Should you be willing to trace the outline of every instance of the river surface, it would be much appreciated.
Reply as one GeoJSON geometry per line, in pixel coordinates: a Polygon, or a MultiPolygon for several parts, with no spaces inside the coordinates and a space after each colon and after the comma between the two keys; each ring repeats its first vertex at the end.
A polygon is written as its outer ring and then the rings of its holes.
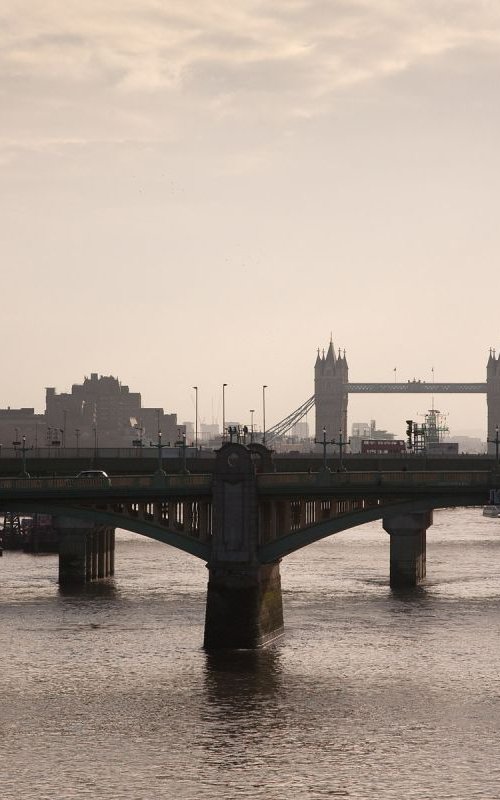
{"type": "Polygon", "coordinates": [[[0,561],[0,799],[5,800],[70,800],[80,798],[111,800],[231,800],[235,798],[302,800],[312,798],[497,800],[500,796],[500,521],[482,518],[479,508],[437,511],[427,538],[427,584],[414,592],[395,594],[388,587],[389,539],[377,522],[329,538],[286,558],[281,564],[286,634],[268,650],[207,656],[202,647],[207,570],[202,562],[156,542],[123,532],[117,534],[116,575],[112,582],[62,594],[57,585],[57,557],[6,553],[0,561]]]}

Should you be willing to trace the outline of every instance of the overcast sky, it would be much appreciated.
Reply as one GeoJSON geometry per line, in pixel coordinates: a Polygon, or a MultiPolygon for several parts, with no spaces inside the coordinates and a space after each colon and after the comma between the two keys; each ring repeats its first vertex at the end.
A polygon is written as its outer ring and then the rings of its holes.
{"type": "MultiPolygon", "coordinates": [[[[221,419],[221,384],[226,383],[227,418],[248,422],[250,407],[261,417],[262,384],[268,384],[266,414],[269,424],[283,418],[313,393],[313,369],[317,347],[327,347],[331,332],[336,347],[346,348],[351,381],[386,380],[416,378],[456,381],[484,381],[489,346],[499,349],[498,296],[500,153],[500,4],[491,0],[355,0],[251,2],[156,0],[5,0],[0,11],[0,223],[2,262],[2,375],[0,405],[44,407],[44,386],[66,391],[92,372],[114,375],[143,395],[143,404],[178,412],[179,420],[194,419],[194,385],[198,385],[201,420],[221,419]]],[[[431,402],[426,396],[372,397],[350,399],[349,422],[375,418],[380,426],[403,433],[405,418],[423,413],[431,402]]],[[[435,399],[454,430],[485,428],[485,399],[481,397],[435,399]]]]}

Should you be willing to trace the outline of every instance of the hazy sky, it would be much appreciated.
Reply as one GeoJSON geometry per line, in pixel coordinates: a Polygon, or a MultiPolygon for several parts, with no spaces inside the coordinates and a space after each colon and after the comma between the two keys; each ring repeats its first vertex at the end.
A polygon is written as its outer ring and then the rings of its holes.
{"type": "MultiPolygon", "coordinates": [[[[312,394],[316,347],[326,347],[332,331],[335,346],[346,347],[351,380],[385,380],[414,378],[444,380],[483,381],[489,346],[500,348],[498,317],[500,230],[500,4],[491,0],[355,0],[251,2],[152,0],[5,0],[0,11],[0,225],[2,261],[2,378],[0,406],[44,405],[44,386],[66,391],[92,372],[115,375],[143,395],[143,403],[178,412],[179,420],[194,419],[194,383],[199,386],[200,418],[221,417],[221,383],[227,382],[227,418],[248,421],[250,407],[261,417],[261,385],[268,384],[266,414],[269,424],[282,418],[312,394]]],[[[403,432],[403,420],[426,410],[430,397],[373,397],[350,397],[349,422],[376,418],[378,425],[403,432]]],[[[454,429],[485,427],[484,397],[436,399],[454,429]]]]}

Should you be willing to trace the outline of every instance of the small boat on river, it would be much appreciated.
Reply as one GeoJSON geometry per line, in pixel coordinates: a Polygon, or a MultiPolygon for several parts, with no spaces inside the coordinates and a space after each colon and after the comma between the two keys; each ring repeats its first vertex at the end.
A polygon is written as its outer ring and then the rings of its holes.
{"type": "Polygon", "coordinates": [[[500,518],[500,505],[490,504],[492,505],[487,505],[483,507],[483,516],[488,517],[500,518]]]}
{"type": "Polygon", "coordinates": [[[490,492],[489,501],[488,505],[483,507],[483,516],[495,518],[500,518],[500,490],[491,489],[490,492]]]}

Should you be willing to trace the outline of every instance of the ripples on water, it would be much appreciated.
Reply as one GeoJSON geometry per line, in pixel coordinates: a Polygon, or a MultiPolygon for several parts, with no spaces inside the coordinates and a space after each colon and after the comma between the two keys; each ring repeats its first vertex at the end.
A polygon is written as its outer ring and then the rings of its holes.
{"type": "Polygon", "coordinates": [[[283,560],[282,567],[286,636],[269,650],[208,655],[201,650],[207,572],[203,563],[155,542],[126,533],[118,535],[115,583],[90,586],[80,593],[61,593],[56,585],[57,557],[7,553],[0,561],[0,799],[5,800],[64,800],[74,798],[113,800],[264,798],[271,800],[305,800],[311,798],[454,798],[500,798],[498,754],[499,711],[500,521],[482,518],[478,509],[436,512],[428,537],[428,583],[415,592],[397,594],[388,589],[389,539],[377,522],[318,543],[283,560]]]}

